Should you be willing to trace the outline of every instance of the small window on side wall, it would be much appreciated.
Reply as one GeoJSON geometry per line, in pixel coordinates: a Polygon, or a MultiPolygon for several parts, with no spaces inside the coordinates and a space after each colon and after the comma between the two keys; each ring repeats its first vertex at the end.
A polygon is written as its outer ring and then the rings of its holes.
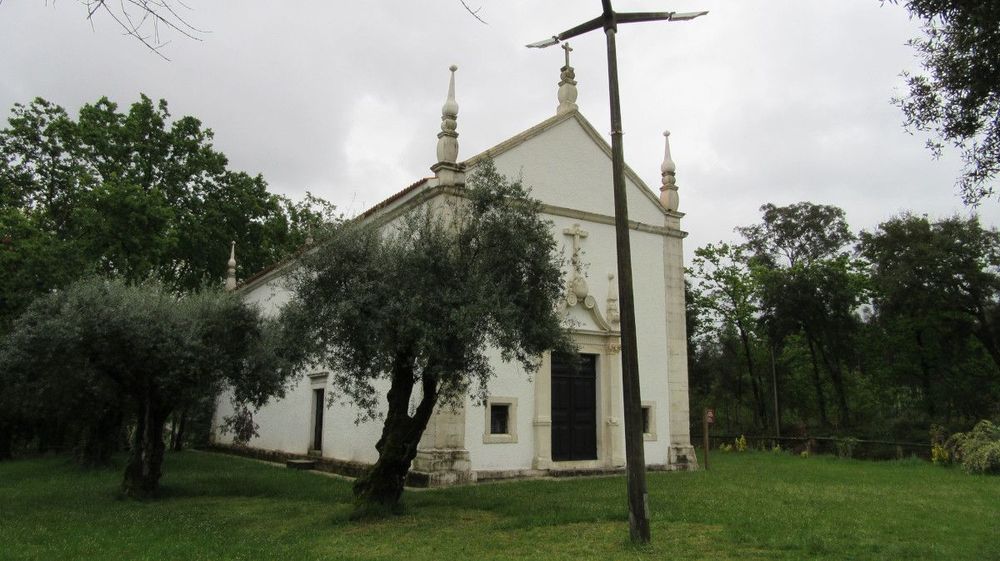
{"type": "Polygon", "coordinates": [[[512,397],[506,397],[490,396],[484,404],[485,412],[483,442],[488,444],[497,443],[517,443],[516,421],[517,417],[517,399],[512,397]]]}
{"type": "Polygon", "coordinates": [[[490,435],[509,435],[509,414],[510,408],[509,404],[499,404],[495,403],[490,405],[490,416],[491,420],[490,427],[490,435]]]}
{"type": "Polygon", "coordinates": [[[657,440],[656,427],[656,417],[655,402],[648,402],[644,401],[642,404],[642,425],[643,439],[646,441],[653,441],[657,440]]]}

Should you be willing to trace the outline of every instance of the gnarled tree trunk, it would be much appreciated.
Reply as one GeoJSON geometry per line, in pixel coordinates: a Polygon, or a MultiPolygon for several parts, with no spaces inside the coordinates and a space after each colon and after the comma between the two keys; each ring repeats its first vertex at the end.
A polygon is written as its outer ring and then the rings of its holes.
{"type": "Polygon", "coordinates": [[[164,429],[169,412],[164,410],[151,395],[147,395],[137,420],[137,425],[122,487],[123,492],[126,496],[134,498],[147,498],[155,495],[159,488],[159,483],[162,473],[162,464],[165,450],[164,429]]]}
{"type": "Polygon", "coordinates": [[[412,358],[406,354],[396,357],[388,398],[388,410],[381,437],[376,445],[380,456],[373,467],[363,476],[356,481],[353,488],[356,504],[355,516],[362,516],[369,512],[380,513],[395,511],[398,507],[407,473],[416,454],[419,441],[427,425],[437,399],[438,391],[437,378],[426,369],[421,378],[422,394],[421,400],[413,416],[409,416],[409,403],[415,383],[415,375],[412,358]]]}

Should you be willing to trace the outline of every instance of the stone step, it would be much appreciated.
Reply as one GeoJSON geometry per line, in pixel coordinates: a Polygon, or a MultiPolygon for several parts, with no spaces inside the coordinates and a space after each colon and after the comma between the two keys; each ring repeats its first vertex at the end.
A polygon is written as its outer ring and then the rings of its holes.
{"type": "Polygon", "coordinates": [[[315,469],[316,465],[316,461],[307,459],[290,459],[286,461],[286,467],[290,469],[305,470],[310,470],[315,469]]]}

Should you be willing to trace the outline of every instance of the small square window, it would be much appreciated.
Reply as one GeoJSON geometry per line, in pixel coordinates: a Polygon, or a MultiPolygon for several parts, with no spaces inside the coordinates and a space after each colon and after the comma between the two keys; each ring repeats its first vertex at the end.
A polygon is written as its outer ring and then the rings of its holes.
{"type": "Polygon", "coordinates": [[[484,403],[483,443],[488,444],[517,443],[517,397],[491,396],[484,403]]]}
{"type": "Polygon", "coordinates": [[[642,412],[642,430],[643,434],[651,434],[651,429],[650,418],[651,408],[648,406],[643,406],[641,410],[642,412]]]}
{"type": "Polygon", "coordinates": [[[490,404],[490,434],[497,435],[505,435],[509,434],[510,404],[490,404]]]}

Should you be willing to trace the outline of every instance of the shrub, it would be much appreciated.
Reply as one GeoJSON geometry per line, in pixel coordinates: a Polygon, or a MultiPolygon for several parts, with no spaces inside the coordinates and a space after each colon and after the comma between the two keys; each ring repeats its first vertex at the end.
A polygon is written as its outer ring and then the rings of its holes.
{"type": "Polygon", "coordinates": [[[733,446],[727,443],[724,443],[719,446],[719,449],[721,452],[728,453],[733,451],[733,446]]]}
{"type": "Polygon", "coordinates": [[[931,451],[931,459],[933,464],[948,465],[951,463],[951,455],[946,447],[939,443],[933,443],[931,451]]]}
{"type": "Polygon", "coordinates": [[[810,454],[811,453],[807,450],[802,450],[804,451],[800,452],[800,457],[804,459],[809,458],[810,454]]]}
{"type": "Polygon", "coordinates": [[[737,452],[745,452],[747,449],[747,441],[744,435],[742,435],[734,441],[734,447],[737,452]]]}
{"type": "Polygon", "coordinates": [[[838,438],[836,442],[837,454],[839,458],[853,458],[854,451],[859,443],[859,439],[852,437],[844,437],[842,438],[838,438]]]}
{"type": "Polygon", "coordinates": [[[948,441],[948,445],[954,452],[955,459],[961,462],[964,470],[969,473],[992,474],[1000,474],[1000,427],[987,420],[982,420],[970,431],[966,433],[955,433],[948,441]]]}
{"type": "Polygon", "coordinates": [[[930,441],[932,447],[931,452],[931,457],[932,463],[939,465],[950,465],[953,458],[952,452],[949,448],[949,444],[947,436],[947,432],[943,426],[935,424],[931,424],[929,431],[930,441]]]}

